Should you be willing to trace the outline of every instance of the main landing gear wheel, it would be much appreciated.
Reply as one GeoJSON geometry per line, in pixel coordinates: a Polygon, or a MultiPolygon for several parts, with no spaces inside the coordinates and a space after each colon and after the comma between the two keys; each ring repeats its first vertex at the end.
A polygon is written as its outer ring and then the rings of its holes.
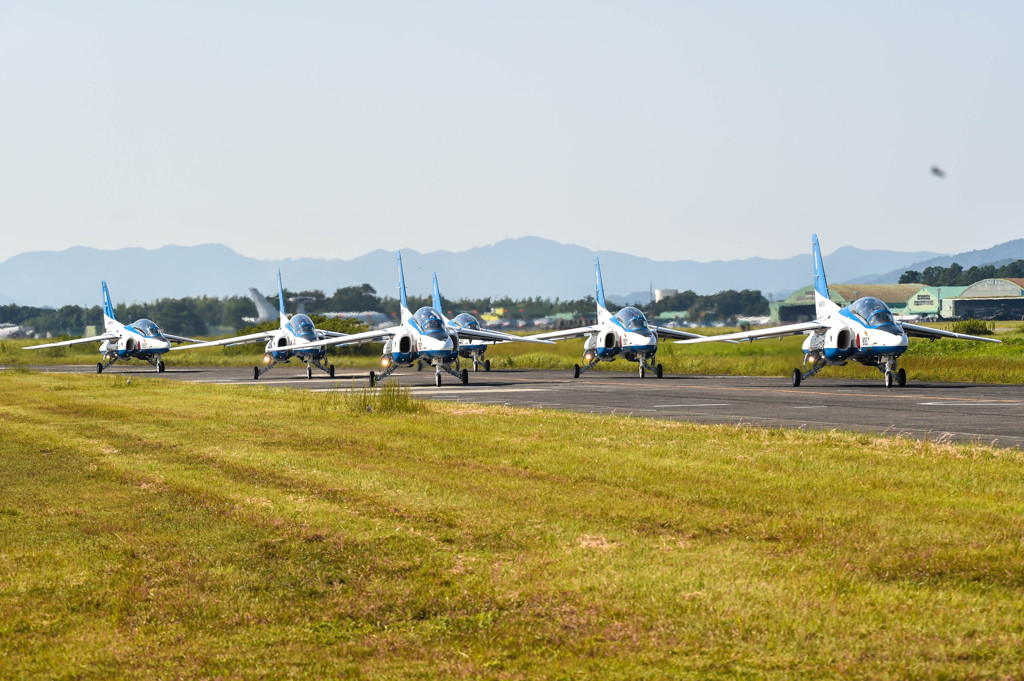
{"type": "Polygon", "coordinates": [[[370,387],[374,387],[376,383],[376,376],[374,371],[370,371],[369,374],[369,385],[370,387]]]}
{"type": "Polygon", "coordinates": [[[97,373],[98,374],[102,373],[103,369],[103,364],[101,363],[97,363],[96,367],[96,371],[97,373]]]}
{"type": "Polygon", "coordinates": [[[254,366],[253,369],[253,380],[258,380],[260,375],[259,367],[254,366]]]}
{"type": "Polygon", "coordinates": [[[311,366],[307,366],[307,372],[306,370],[307,375],[307,379],[312,379],[312,368],[311,366]]]}
{"type": "Polygon", "coordinates": [[[575,364],[573,368],[573,378],[579,378],[581,372],[579,364],[575,364]]]}
{"type": "Polygon", "coordinates": [[[794,369],[792,376],[792,383],[793,387],[800,387],[802,377],[800,369],[794,369]]]}
{"type": "Polygon", "coordinates": [[[423,362],[418,360],[417,363],[417,371],[422,371],[423,369],[423,362]]]}
{"type": "Polygon", "coordinates": [[[461,381],[463,385],[468,384],[469,377],[469,373],[467,369],[463,368],[461,371],[461,381]]]}
{"type": "Polygon", "coordinates": [[[489,359],[486,359],[484,363],[484,368],[485,372],[489,372],[491,369],[491,363],[489,359]]]}
{"type": "Polygon", "coordinates": [[[639,368],[639,376],[641,379],[645,378],[645,367],[642,361],[641,362],[639,368]]]}
{"type": "Polygon", "coordinates": [[[661,379],[663,375],[663,365],[659,363],[659,364],[656,365],[655,372],[657,379],[661,379]]]}
{"type": "Polygon", "coordinates": [[[334,378],[335,374],[335,368],[333,364],[329,365],[328,370],[329,377],[334,378]]]}
{"type": "Polygon", "coordinates": [[[165,371],[166,367],[165,363],[161,360],[158,360],[157,367],[158,373],[162,373],[165,371]]]}
{"type": "Polygon", "coordinates": [[[897,371],[896,377],[897,383],[899,387],[903,387],[906,385],[907,377],[905,370],[901,368],[897,371]]]}
{"type": "Polygon", "coordinates": [[[891,388],[893,384],[893,373],[887,369],[885,372],[885,384],[886,388],[891,388]]]}
{"type": "Polygon", "coordinates": [[[436,372],[438,373],[435,373],[435,385],[436,387],[440,387],[442,381],[440,372],[436,372]]]}

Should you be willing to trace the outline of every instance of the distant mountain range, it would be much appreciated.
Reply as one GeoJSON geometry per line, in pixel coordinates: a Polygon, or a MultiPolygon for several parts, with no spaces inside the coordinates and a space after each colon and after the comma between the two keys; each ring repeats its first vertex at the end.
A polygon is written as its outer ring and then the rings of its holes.
{"type": "Polygon", "coordinates": [[[999,245],[986,249],[970,251],[948,256],[939,256],[906,265],[882,274],[871,275],[850,280],[845,283],[897,283],[901,275],[908,270],[922,271],[926,268],[934,266],[947,267],[955,262],[967,269],[973,266],[991,265],[1000,266],[1019,259],[1024,259],[1024,238],[1009,241],[999,245]]]}
{"type": "MultiPolygon", "coordinates": [[[[303,259],[261,260],[243,256],[221,244],[192,246],[167,246],[156,249],[126,248],[107,250],[77,247],[61,251],[39,251],[20,254],[0,263],[0,303],[57,307],[68,304],[89,305],[100,304],[100,279],[106,279],[116,302],[143,302],[166,297],[246,295],[249,286],[273,294],[277,267],[281,269],[285,286],[292,291],[321,289],[329,295],[340,287],[370,283],[380,295],[397,295],[396,252],[377,250],[349,260],[303,259]]],[[[689,260],[659,261],[611,251],[598,251],[536,237],[523,237],[460,252],[440,251],[425,254],[412,250],[402,250],[409,294],[429,296],[431,273],[436,271],[444,298],[512,296],[575,299],[594,293],[593,257],[600,257],[608,298],[619,303],[648,300],[650,288],[688,289],[705,294],[727,289],[756,289],[780,297],[811,282],[810,251],[784,259],[755,258],[701,263],[689,260]]],[[[1024,238],[988,249],[948,256],[926,251],[905,252],[844,247],[824,256],[829,280],[835,283],[895,282],[904,270],[954,262],[967,266],[1024,258],[1024,238]]]]}

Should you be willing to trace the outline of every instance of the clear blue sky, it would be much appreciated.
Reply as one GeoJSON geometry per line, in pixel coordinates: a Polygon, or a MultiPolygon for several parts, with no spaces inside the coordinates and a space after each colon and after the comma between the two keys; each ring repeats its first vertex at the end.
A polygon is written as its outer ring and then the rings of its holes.
{"type": "Polygon", "coordinates": [[[806,253],[810,233],[818,232],[828,253],[842,245],[947,252],[981,248],[1024,235],[1024,3],[1018,2],[440,2],[61,2],[0,0],[0,260],[27,250],[220,242],[254,257],[309,256],[348,258],[376,248],[462,249],[526,235],[668,259],[715,260],[806,253]],[[934,163],[949,173],[944,180],[930,175],[934,163]]]}

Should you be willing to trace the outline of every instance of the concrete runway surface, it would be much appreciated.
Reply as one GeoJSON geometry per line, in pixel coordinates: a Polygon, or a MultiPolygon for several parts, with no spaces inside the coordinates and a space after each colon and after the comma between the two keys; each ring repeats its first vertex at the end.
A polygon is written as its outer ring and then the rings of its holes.
{"type": "MultiPolygon", "coordinates": [[[[813,377],[794,389],[787,377],[688,376],[667,374],[662,378],[639,379],[635,373],[592,371],[575,380],[569,371],[509,370],[471,372],[468,386],[443,373],[441,388],[435,387],[433,370],[400,369],[389,380],[398,380],[418,398],[627,415],[700,422],[900,434],[919,439],[969,441],[1006,447],[1024,447],[1024,390],[1016,385],[915,382],[912,376],[906,387],[886,389],[881,378],[859,380],[813,377]]],[[[255,382],[250,368],[180,367],[169,365],[162,375],[145,364],[111,366],[103,375],[146,376],[216,384],[275,386],[324,391],[366,386],[369,370],[340,369],[333,380],[315,369],[313,379],[306,378],[304,365],[278,366],[255,382]]],[[[95,366],[37,366],[38,371],[95,373],[95,366]]]]}

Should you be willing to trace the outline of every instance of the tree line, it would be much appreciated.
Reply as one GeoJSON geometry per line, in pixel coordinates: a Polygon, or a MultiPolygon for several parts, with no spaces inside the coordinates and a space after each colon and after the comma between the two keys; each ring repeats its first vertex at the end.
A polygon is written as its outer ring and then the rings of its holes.
{"type": "Polygon", "coordinates": [[[1001,266],[988,265],[973,266],[965,270],[961,265],[954,263],[947,267],[935,266],[927,267],[923,271],[907,270],[901,276],[898,283],[919,283],[929,286],[967,286],[985,279],[996,278],[1024,278],[1024,259],[1020,259],[1001,266]]]}

